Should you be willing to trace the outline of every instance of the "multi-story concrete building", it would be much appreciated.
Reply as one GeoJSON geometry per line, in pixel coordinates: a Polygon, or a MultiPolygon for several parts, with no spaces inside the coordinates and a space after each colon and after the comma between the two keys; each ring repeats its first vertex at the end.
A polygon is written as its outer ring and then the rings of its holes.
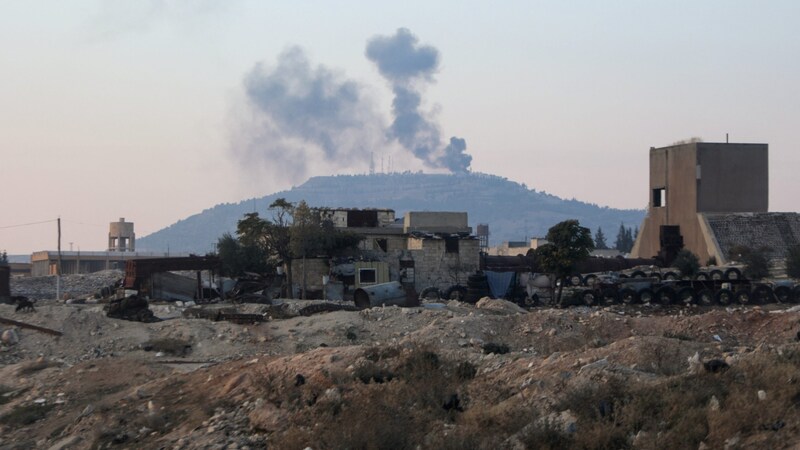
{"type": "MultiPolygon", "coordinates": [[[[335,227],[358,233],[366,237],[360,244],[361,257],[374,262],[385,263],[389,280],[396,280],[413,285],[418,291],[432,285],[444,289],[456,283],[465,283],[468,276],[479,268],[480,243],[477,237],[471,234],[472,230],[469,226],[467,212],[409,212],[400,220],[396,218],[394,210],[386,209],[347,209],[315,208],[323,219],[331,220],[335,227]]],[[[387,280],[377,266],[363,265],[357,269],[365,271],[365,276],[355,272],[355,278],[361,286],[367,284],[366,279],[376,283],[387,280]]],[[[314,274],[309,289],[322,289],[317,278],[322,278],[314,274]]],[[[295,276],[294,283],[299,283],[295,276]]]]}
{"type": "Polygon", "coordinates": [[[774,258],[782,257],[789,246],[797,244],[800,237],[800,217],[795,213],[768,213],[768,144],[714,143],[692,142],[660,148],[650,148],[650,165],[649,204],[647,213],[631,253],[632,257],[654,257],[666,245],[680,243],[699,257],[702,263],[713,257],[720,265],[729,261],[728,249],[736,245],[744,245],[753,248],[766,247],[774,258]]]}

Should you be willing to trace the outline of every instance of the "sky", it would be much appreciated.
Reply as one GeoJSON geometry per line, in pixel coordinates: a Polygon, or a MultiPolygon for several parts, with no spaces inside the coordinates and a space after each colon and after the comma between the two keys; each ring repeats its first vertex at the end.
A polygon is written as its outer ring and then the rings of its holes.
{"type": "Polygon", "coordinates": [[[258,197],[302,184],[309,176],[370,171],[420,171],[436,173],[470,170],[498,175],[555,195],[618,208],[646,208],[648,193],[648,149],[695,137],[708,141],[769,143],[770,211],[799,211],[798,141],[793,134],[800,122],[800,1],[769,1],[435,1],[371,2],[367,1],[121,0],[27,1],[3,0],[0,6],[0,193],[0,250],[19,255],[57,247],[56,217],[62,220],[62,250],[105,250],[109,223],[121,217],[133,222],[139,238],[214,205],[258,197]]]}

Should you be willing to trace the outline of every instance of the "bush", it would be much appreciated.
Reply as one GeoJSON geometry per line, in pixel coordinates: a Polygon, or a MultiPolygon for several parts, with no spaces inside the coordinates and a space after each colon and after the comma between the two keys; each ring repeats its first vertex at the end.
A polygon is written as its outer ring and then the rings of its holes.
{"type": "Polygon", "coordinates": [[[800,245],[795,245],[790,247],[787,254],[786,263],[786,267],[787,275],[791,277],[796,279],[800,279],[800,245]]]}
{"type": "Polygon", "coordinates": [[[737,260],[745,264],[744,276],[749,279],[754,280],[762,279],[769,276],[769,263],[767,256],[769,249],[764,247],[757,249],[744,246],[734,246],[729,249],[730,258],[737,260]]]}
{"type": "Polygon", "coordinates": [[[682,249],[677,254],[672,266],[678,269],[683,276],[692,277],[698,273],[700,267],[699,258],[687,249],[682,249]]]}
{"type": "Polygon", "coordinates": [[[0,418],[0,423],[14,427],[19,427],[32,424],[39,420],[43,419],[54,406],[51,404],[37,405],[39,404],[33,404],[29,405],[19,406],[0,418]]]}

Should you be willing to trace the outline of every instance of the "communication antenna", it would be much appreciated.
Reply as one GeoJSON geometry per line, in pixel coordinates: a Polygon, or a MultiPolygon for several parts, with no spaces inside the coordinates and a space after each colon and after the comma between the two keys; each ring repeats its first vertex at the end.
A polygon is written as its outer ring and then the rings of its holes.
{"type": "Polygon", "coordinates": [[[371,152],[370,162],[369,169],[369,173],[370,175],[374,175],[375,171],[374,154],[374,152],[371,152]]]}

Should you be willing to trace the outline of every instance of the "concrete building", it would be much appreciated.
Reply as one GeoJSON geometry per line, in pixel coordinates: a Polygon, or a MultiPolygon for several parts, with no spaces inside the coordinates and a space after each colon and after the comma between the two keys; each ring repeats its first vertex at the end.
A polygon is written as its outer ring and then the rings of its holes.
{"type": "Polygon", "coordinates": [[[135,251],[135,241],[134,224],[131,222],[125,222],[125,218],[120,218],[118,222],[112,222],[109,224],[108,251],[117,251],[121,252],[126,251],[131,252],[135,251]]]}
{"type": "Polygon", "coordinates": [[[549,242],[543,238],[532,238],[528,241],[505,241],[494,247],[489,247],[487,254],[494,256],[509,256],[526,255],[530,250],[534,250],[549,242]]]}
{"type": "MultiPolygon", "coordinates": [[[[396,280],[413,285],[419,291],[426,287],[435,286],[444,289],[454,284],[466,282],[467,277],[479,268],[480,240],[471,234],[472,229],[468,224],[468,217],[466,212],[408,212],[402,220],[396,219],[394,209],[343,209],[315,208],[323,219],[331,220],[335,227],[358,233],[366,237],[358,248],[365,261],[385,263],[378,272],[374,266],[359,267],[355,272],[355,278],[363,285],[362,271],[368,276],[374,272],[377,280],[396,280]]],[[[294,283],[300,282],[295,274],[294,283]]]]}
{"type": "MultiPolygon", "coordinates": [[[[175,257],[190,256],[186,254],[181,254],[157,252],[131,252],[109,251],[103,252],[61,251],[61,275],[88,273],[112,269],[125,270],[125,262],[132,259],[175,257]]],[[[31,276],[40,276],[57,275],[59,255],[57,251],[41,251],[32,253],[31,260],[31,276]]]]}
{"type": "Polygon", "coordinates": [[[652,257],[658,254],[663,244],[678,243],[697,255],[702,263],[713,257],[720,265],[728,262],[728,251],[732,245],[746,245],[756,249],[763,244],[772,248],[774,257],[780,257],[790,245],[797,244],[800,237],[800,219],[796,213],[768,213],[768,144],[712,143],[695,142],[650,149],[650,174],[648,211],[631,253],[632,257],[652,257]]]}

